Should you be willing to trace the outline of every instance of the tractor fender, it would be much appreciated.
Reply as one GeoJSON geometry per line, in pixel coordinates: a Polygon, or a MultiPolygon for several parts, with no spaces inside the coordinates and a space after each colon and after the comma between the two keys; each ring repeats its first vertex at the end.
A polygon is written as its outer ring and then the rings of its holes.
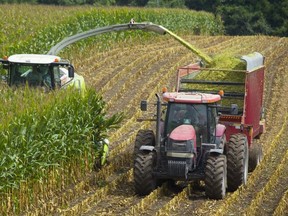
{"type": "Polygon", "coordinates": [[[142,145],[139,150],[142,151],[150,151],[150,152],[154,151],[155,147],[155,146],[146,145],[142,145]]]}
{"type": "Polygon", "coordinates": [[[222,140],[224,135],[225,135],[226,126],[222,124],[217,124],[216,127],[216,138],[215,142],[218,146],[220,144],[222,140]]]}
{"type": "Polygon", "coordinates": [[[222,137],[222,136],[224,133],[226,129],[226,126],[222,124],[217,124],[216,127],[216,137],[222,137]]]}
{"type": "Polygon", "coordinates": [[[209,154],[212,155],[220,155],[224,153],[224,150],[222,149],[210,149],[209,154]]]}

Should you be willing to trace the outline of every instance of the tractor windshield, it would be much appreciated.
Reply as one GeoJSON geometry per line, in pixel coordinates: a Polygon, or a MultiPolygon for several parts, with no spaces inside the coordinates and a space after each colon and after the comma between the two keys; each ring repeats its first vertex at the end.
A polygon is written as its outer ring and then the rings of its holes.
{"type": "Polygon", "coordinates": [[[42,65],[44,64],[38,65],[40,64],[20,64],[14,63],[16,64],[10,64],[9,73],[10,76],[9,85],[19,85],[28,83],[31,86],[43,86],[49,88],[47,89],[51,89],[58,86],[59,88],[61,85],[61,79],[60,81],[61,74],[58,66],[42,65]]]}
{"type": "Polygon", "coordinates": [[[207,118],[207,104],[188,104],[170,103],[168,109],[168,111],[166,117],[166,127],[165,131],[167,135],[167,136],[177,127],[184,124],[191,124],[194,128],[196,132],[196,134],[201,134],[202,136],[203,142],[207,142],[208,140],[208,136],[207,131],[208,127],[207,118]]]}

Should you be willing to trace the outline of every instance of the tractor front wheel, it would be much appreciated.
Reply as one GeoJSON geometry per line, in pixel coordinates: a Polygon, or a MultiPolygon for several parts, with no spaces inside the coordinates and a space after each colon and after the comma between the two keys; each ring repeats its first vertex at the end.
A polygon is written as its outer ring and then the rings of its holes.
{"type": "Polygon", "coordinates": [[[209,155],[206,162],[205,173],[205,192],[208,197],[212,199],[222,199],[224,198],[226,194],[227,180],[227,167],[226,156],[224,155],[209,155]]]}
{"type": "Polygon", "coordinates": [[[254,171],[257,166],[258,166],[261,161],[263,156],[262,149],[262,145],[259,143],[253,143],[250,149],[249,150],[249,172],[250,172],[254,171]]]}
{"type": "Polygon", "coordinates": [[[247,183],[248,173],[248,162],[249,156],[248,145],[248,141],[246,136],[242,134],[233,134],[235,135],[231,135],[228,145],[226,145],[227,167],[227,178],[228,190],[232,192],[237,190],[239,186],[243,184],[245,185],[247,183]]]}
{"type": "Polygon", "coordinates": [[[155,153],[153,152],[142,152],[140,151],[136,156],[134,163],[134,182],[135,192],[139,195],[147,195],[153,191],[157,186],[157,182],[155,178],[153,176],[153,170],[155,163],[155,153]]]}
{"type": "Polygon", "coordinates": [[[134,158],[134,163],[136,158],[136,157],[139,152],[139,150],[142,145],[155,146],[155,136],[153,131],[151,130],[139,130],[136,136],[134,147],[134,154],[133,152],[134,158]]]}

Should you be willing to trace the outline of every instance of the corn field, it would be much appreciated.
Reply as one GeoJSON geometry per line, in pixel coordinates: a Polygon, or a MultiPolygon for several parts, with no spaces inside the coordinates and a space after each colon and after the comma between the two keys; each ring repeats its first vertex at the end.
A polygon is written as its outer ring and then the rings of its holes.
{"type": "Polygon", "coordinates": [[[191,185],[178,185],[177,189],[171,190],[168,185],[164,184],[145,197],[135,195],[132,176],[134,140],[138,130],[155,127],[151,122],[136,122],[142,114],[138,106],[141,100],[155,101],[155,93],[161,92],[163,86],[174,89],[176,81],[176,71],[178,67],[198,61],[196,56],[167,35],[157,36],[151,33],[130,32],[110,34],[85,40],[65,49],[60,55],[71,60],[79,74],[83,75],[89,88],[88,95],[81,99],[74,93],[56,92],[48,96],[25,89],[14,90],[1,86],[0,116],[1,122],[1,157],[0,215],[233,215],[288,215],[288,209],[288,149],[287,140],[288,102],[285,94],[288,89],[288,39],[268,36],[222,36],[221,23],[206,13],[191,13],[185,10],[163,10],[124,8],[101,9],[72,7],[66,8],[20,5],[0,5],[1,17],[6,20],[1,29],[1,54],[8,55],[15,52],[44,53],[54,44],[65,37],[95,27],[129,22],[132,17],[137,21],[149,21],[160,24],[182,36],[193,45],[213,57],[221,55],[242,56],[256,51],[265,55],[265,93],[264,98],[266,126],[266,131],[259,141],[263,145],[264,158],[254,172],[249,175],[247,184],[233,193],[229,193],[224,200],[208,200],[203,191],[191,185]],[[112,127],[107,133],[110,140],[110,148],[109,163],[99,171],[93,171],[91,166],[94,156],[92,150],[94,131],[101,127],[112,127]],[[108,117],[106,125],[101,124],[102,120],[92,119],[104,109],[108,117]],[[117,129],[113,127],[123,118],[118,112],[123,112],[125,117],[117,129]],[[39,12],[31,16],[29,11],[33,7],[39,12]],[[39,165],[38,158],[46,159],[39,165]],[[58,152],[68,151],[60,156],[58,152]],[[25,16],[24,22],[21,15],[25,16]],[[42,17],[44,12],[46,19],[42,17]]]}

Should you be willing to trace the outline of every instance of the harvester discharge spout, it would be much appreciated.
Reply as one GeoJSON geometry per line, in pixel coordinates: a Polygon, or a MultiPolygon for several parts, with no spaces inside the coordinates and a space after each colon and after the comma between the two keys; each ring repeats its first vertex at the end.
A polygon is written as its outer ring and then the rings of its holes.
{"type": "Polygon", "coordinates": [[[56,55],[63,49],[69,45],[74,43],[78,41],[92,36],[99,35],[105,33],[122,31],[129,30],[137,30],[150,31],[163,35],[167,33],[183,45],[189,49],[195,54],[208,64],[211,64],[212,60],[209,56],[194,47],[188,42],[171,31],[160,25],[154,24],[150,22],[141,22],[143,23],[138,23],[118,24],[94,29],[84,32],[80,33],[64,39],[60,42],[51,48],[49,52],[46,54],[51,55],[56,55]]]}

